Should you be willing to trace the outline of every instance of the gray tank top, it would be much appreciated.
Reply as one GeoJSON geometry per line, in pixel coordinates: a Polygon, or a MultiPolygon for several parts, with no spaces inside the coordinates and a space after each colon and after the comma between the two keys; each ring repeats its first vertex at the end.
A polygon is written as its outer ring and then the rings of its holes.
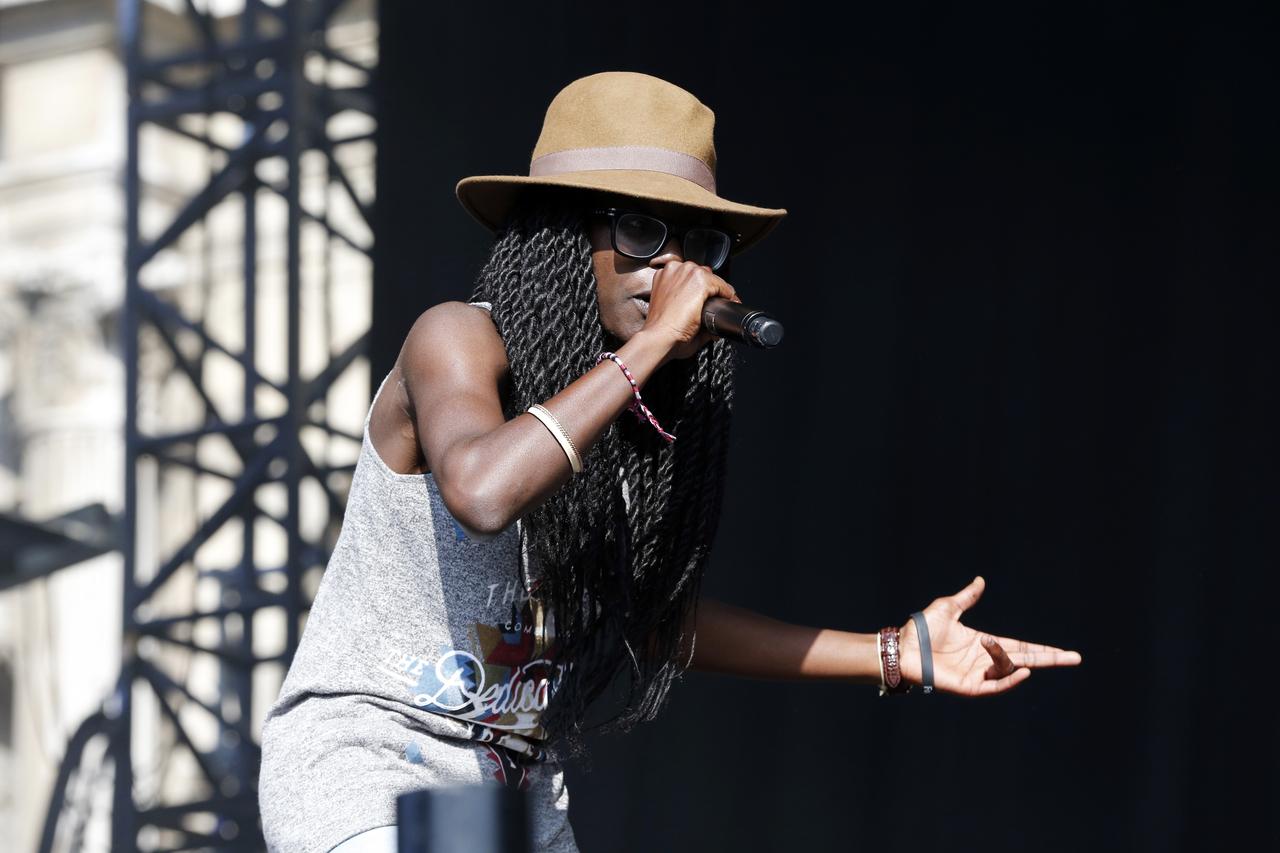
{"type": "Polygon", "coordinates": [[[499,744],[538,761],[546,759],[541,715],[564,669],[556,663],[554,621],[535,595],[540,576],[523,540],[519,520],[497,535],[480,539],[468,536],[449,513],[432,474],[402,474],[391,470],[378,455],[370,439],[371,403],[339,537],[320,583],[300,643],[277,698],[265,717],[263,740],[282,722],[348,727],[351,744],[359,743],[362,724],[390,713],[406,726],[445,736],[499,744]]]}

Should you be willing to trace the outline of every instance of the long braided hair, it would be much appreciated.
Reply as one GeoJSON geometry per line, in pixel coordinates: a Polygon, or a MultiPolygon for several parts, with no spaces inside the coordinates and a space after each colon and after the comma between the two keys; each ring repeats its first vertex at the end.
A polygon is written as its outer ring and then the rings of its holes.
{"type": "MultiPolygon", "coordinates": [[[[556,661],[565,665],[542,719],[549,751],[587,758],[583,731],[628,731],[638,723],[655,718],[665,705],[670,686],[689,666],[682,654],[685,614],[696,614],[697,597],[720,517],[728,447],[736,356],[729,341],[717,338],[689,358],[668,360],[643,386],[644,401],[676,440],[670,443],[628,412],[613,422],[583,456],[584,470],[522,519],[530,553],[542,567],[539,595],[554,613],[556,661]],[[624,709],[597,725],[583,728],[587,709],[624,668],[631,675],[624,709]]],[[[526,196],[497,234],[489,256],[477,278],[470,300],[492,302],[491,316],[507,350],[511,383],[504,414],[507,420],[552,397],[592,368],[601,350],[615,350],[623,343],[602,326],[586,214],[593,199],[588,193],[544,193],[526,196]]]]}

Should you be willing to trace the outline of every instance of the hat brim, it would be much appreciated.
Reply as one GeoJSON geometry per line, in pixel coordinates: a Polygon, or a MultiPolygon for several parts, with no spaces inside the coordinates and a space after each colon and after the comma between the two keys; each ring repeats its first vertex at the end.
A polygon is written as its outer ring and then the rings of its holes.
{"type": "Polygon", "coordinates": [[[787,210],[757,207],[726,200],[690,181],[664,172],[629,170],[592,170],[541,177],[499,175],[474,176],[461,179],[456,188],[457,198],[469,214],[493,233],[499,229],[521,194],[530,188],[539,186],[587,189],[628,197],[672,203],[714,212],[722,216],[727,226],[741,235],[741,240],[731,252],[736,257],[764,238],[787,214],[787,210]]]}

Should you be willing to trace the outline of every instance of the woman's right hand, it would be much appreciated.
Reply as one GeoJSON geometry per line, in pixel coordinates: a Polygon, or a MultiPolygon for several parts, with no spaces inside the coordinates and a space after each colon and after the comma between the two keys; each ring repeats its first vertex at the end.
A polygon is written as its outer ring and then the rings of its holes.
{"type": "Polygon", "coordinates": [[[732,286],[708,267],[692,261],[676,261],[672,260],[658,270],[653,279],[648,312],[643,328],[659,334],[670,345],[663,363],[674,358],[683,359],[691,356],[716,337],[702,328],[702,313],[705,302],[712,297],[719,296],[735,302],[741,302],[732,286]]]}

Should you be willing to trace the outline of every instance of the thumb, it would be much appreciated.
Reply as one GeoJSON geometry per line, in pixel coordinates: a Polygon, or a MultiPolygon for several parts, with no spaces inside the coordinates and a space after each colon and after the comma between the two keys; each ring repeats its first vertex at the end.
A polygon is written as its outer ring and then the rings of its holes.
{"type": "Polygon", "coordinates": [[[966,611],[972,608],[979,600],[985,588],[985,580],[980,576],[976,576],[973,581],[953,597],[954,602],[958,605],[961,611],[966,611]]]}

